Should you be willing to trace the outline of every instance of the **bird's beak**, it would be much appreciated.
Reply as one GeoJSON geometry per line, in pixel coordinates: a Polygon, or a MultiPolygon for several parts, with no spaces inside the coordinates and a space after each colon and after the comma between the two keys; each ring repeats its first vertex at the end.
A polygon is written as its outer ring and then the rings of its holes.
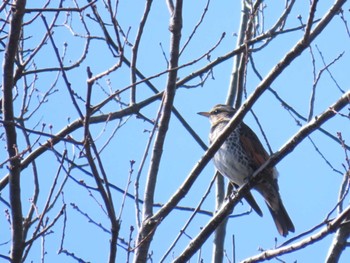
{"type": "Polygon", "coordinates": [[[209,117],[210,113],[209,115],[209,112],[198,112],[197,114],[207,117],[209,117]]]}

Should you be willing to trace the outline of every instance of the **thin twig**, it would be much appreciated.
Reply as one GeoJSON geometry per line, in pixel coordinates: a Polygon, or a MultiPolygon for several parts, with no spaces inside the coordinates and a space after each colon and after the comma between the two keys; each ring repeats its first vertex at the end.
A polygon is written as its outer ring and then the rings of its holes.
{"type": "Polygon", "coordinates": [[[132,85],[131,87],[130,104],[134,104],[136,100],[136,84],[135,86],[136,78],[136,64],[138,55],[138,51],[142,36],[151,8],[153,0],[147,0],[145,5],[145,9],[141,20],[138,29],[133,47],[132,48],[132,53],[130,69],[131,71],[131,81],[132,85]]]}

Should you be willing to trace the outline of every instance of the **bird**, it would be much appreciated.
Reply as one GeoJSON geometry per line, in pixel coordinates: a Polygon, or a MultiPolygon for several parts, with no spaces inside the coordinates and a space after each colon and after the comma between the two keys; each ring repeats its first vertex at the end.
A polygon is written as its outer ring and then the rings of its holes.
{"type": "MultiPolygon", "coordinates": [[[[240,187],[248,181],[256,170],[269,158],[269,155],[253,130],[242,121],[230,134],[223,144],[215,154],[213,158],[214,164],[216,168],[223,176],[227,177],[236,188],[240,187]]],[[[262,195],[271,214],[279,234],[285,237],[291,232],[295,231],[294,225],[287,212],[284,206],[279,192],[278,179],[278,173],[275,166],[264,171],[260,179],[253,188],[262,195]]],[[[211,125],[209,136],[209,142],[211,143],[215,140],[235,114],[236,110],[229,105],[219,104],[212,108],[209,112],[198,112],[198,114],[209,118],[211,125]]],[[[264,215],[261,210],[250,191],[244,197],[252,208],[260,216],[264,215]]]]}

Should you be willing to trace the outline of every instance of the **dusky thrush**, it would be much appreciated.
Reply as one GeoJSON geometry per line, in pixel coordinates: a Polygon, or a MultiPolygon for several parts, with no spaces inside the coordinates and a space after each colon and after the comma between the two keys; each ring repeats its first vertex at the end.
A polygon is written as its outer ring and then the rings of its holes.
{"type": "MultiPolygon", "coordinates": [[[[255,133],[245,124],[242,121],[234,130],[225,141],[221,147],[214,156],[213,160],[216,168],[222,175],[227,177],[233,184],[237,188],[241,186],[249,180],[255,170],[256,170],[270,157],[266,151],[255,133]]],[[[263,196],[275,223],[278,231],[282,236],[286,236],[289,231],[294,232],[294,226],[282,202],[279,192],[278,182],[277,181],[278,173],[275,167],[265,170],[260,180],[255,184],[254,188],[263,196]]],[[[198,114],[209,117],[211,128],[209,138],[211,144],[225,127],[236,112],[235,109],[227,105],[218,104],[208,112],[199,112],[198,114]]],[[[262,217],[262,212],[251,193],[247,192],[245,198],[252,208],[262,217]]]]}

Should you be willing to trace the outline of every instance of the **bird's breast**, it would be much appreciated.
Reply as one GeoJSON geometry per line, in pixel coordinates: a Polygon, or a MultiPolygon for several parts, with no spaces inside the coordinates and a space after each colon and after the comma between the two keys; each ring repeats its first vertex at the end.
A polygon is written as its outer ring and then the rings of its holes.
{"type": "Polygon", "coordinates": [[[219,172],[223,175],[227,177],[233,182],[239,186],[245,183],[247,179],[251,175],[253,171],[249,165],[248,159],[243,149],[240,144],[239,138],[239,134],[234,131],[226,140],[224,143],[214,156],[214,162],[215,166],[219,172]]]}

